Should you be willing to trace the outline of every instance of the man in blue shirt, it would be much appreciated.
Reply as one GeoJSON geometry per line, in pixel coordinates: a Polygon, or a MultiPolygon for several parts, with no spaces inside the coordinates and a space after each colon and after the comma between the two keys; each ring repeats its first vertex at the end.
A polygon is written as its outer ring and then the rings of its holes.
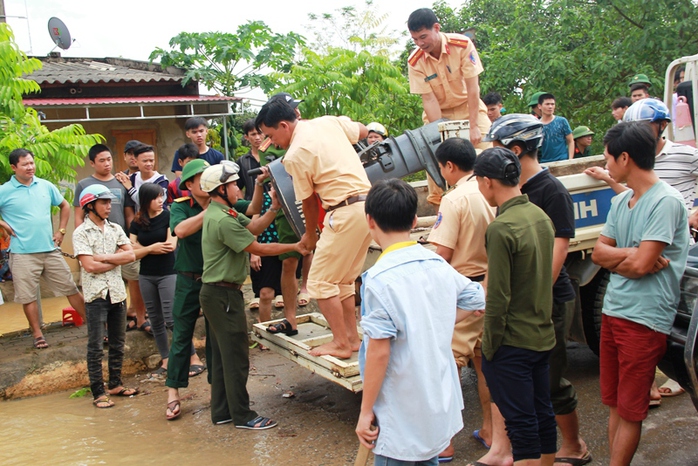
{"type": "Polygon", "coordinates": [[[653,169],[655,162],[656,136],[644,121],[622,122],[611,128],[604,137],[605,156],[610,176],[618,183],[626,183],[629,189],[614,198],[608,217],[593,251],[592,261],[612,272],[603,304],[600,356],[600,381],[602,402],[610,408],[608,429],[612,464],[629,465],[640,442],[642,422],[647,416],[651,387],[655,374],[655,367],[666,351],[667,336],[671,331],[680,295],[680,281],[685,268],[689,241],[687,211],[680,193],[658,178],[653,169]]]}
{"type": "Polygon", "coordinates": [[[566,118],[554,114],[556,106],[556,101],[554,95],[547,93],[539,96],[539,109],[542,115],[541,120],[543,127],[544,134],[543,143],[540,150],[540,162],[548,162],[572,159],[574,155],[574,141],[571,128],[566,118]]]}
{"type": "Polygon", "coordinates": [[[374,266],[363,274],[361,327],[364,335],[359,354],[359,362],[363,383],[363,398],[356,432],[362,445],[373,449],[377,464],[407,464],[438,465],[438,454],[448,446],[452,437],[462,429],[462,390],[451,347],[454,323],[466,317],[469,311],[478,311],[485,307],[484,293],[481,286],[460,274],[441,257],[410,240],[410,231],[416,223],[417,194],[404,180],[393,179],[376,183],[369,192],[365,207],[371,236],[384,250],[374,266]]]}
{"type": "MultiPolygon", "coordinates": [[[[225,156],[220,152],[208,146],[206,142],[208,133],[208,123],[203,117],[194,117],[186,120],[185,125],[185,134],[197,147],[199,151],[199,158],[205,160],[211,165],[217,164],[226,159],[225,156]]],[[[171,171],[175,174],[175,177],[181,177],[182,167],[179,161],[181,156],[177,150],[174,155],[171,171]]]]}
{"type": "Polygon", "coordinates": [[[42,333],[37,302],[37,294],[40,276],[44,276],[53,290],[67,297],[71,305],[84,319],[85,315],[84,301],[73,280],[71,272],[60,252],[60,247],[66,232],[66,227],[70,214],[70,206],[54,185],[35,176],[35,167],[33,154],[25,149],[16,149],[9,154],[9,161],[14,174],[11,179],[0,187],[0,227],[11,237],[10,250],[10,266],[13,273],[15,292],[14,301],[22,304],[34,339],[34,348],[41,349],[49,347],[42,333]],[[51,212],[51,206],[59,206],[60,210],[59,229],[53,234],[51,212]]]}

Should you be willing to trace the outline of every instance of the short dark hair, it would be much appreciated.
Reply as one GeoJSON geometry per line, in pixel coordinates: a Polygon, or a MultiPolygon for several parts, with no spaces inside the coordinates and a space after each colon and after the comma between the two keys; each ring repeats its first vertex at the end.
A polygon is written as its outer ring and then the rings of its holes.
{"type": "Polygon", "coordinates": [[[475,148],[470,141],[462,138],[449,138],[439,145],[435,153],[435,157],[440,164],[445,166],[447,162],[451,162],[464,172],[472,171],[475,162],[476,156],[475,148]]]}
{"type": "Polygon", "coordinates": [[[544,101],[549,99],[556,100],[554,95],[550,93],[547,93],[540,95],[538,99],[538,104],[543,104],[544,101]]]}
{"type": "Polygon", "coordinates": [[[496,92],[490,92],[483,97],[483,101],[486,106],[500,104],[503,102],[500,94],[496,92]]]}
{"type": "Polygon", "coordinates": [[[197,146],[192,143],[188,143],[181,146],[177,149],[178,159],[183,161],[189,159],[199,159],[199,151],[197,146]]]}
{"type": "Polygon", "coordinates": [[[148,214],[148,209],[152,201],[164,194],[164,190],[159,184],[153,183],[145,183],[138,189],[139,199],[139,210],[134,219],[137,224],[148,229],[150,222],[150,218],[148,214]]]}
{"type": "Polygon", "coordinates": [[[142,144],[133,149],[133,154],[136,158],[141,154],[147,152],[154,152],[154,150],[153,146],[142,144]]]}
{"type": "Polygon", "coordinates": [[[95,144],[89,149],[88,153],[89,161],[94,162],[97,155],[103,152],[109,152],[112,156],[113,154],[109,147],[103,144],[95,144]]]}
{"type": "Polygon", "coordinates": [[[431,29],[438,21],[438,20],[435,14],[431,9],[427,8],[422,8],[416,10],[411,13],[408,19],[407,23],[409,31],[417,32],[424,28],[431,29]]]}
{"type": "Polygon", "coordinates": [[[256,129],[258,128],[255,124],[255,120],[253,119],[249,119],[244,122],[242,127],[244,136],[250,134],[248,133],[256,129]]]}
{"type": "Polygon", "coordinates": [[[614,100],[611,105],[612,109],[625,108],[626,108],[632,105],[632,100],[628,97],[619,97],[614,100]]]}
{"type": "Polygon", "coordinates": [[[368,194],[365,204],[365,213],[371,216],[381,230],[386,233],[410,231],[412,227],[417,211],[418,199],[417,194],[413,187],[404,181],[394,178],[387,180],[382,180],[373,185],[368,194]]]}
{"type": "Polygon", "coordinates": [[[17,165],[19,161],[19,159],[28,155],[35,156],[32,152],[28,150],[23,148],[19,148],[12,151],[9,155],[9,161],[10,165],[17,165]]]}
{"type": "Polygon", "coordinates": [[[629,121],[619,123],[607,131],[603,139],[604,146],[610,155],[616,159],[625,151],[638,167],[643,170],[650,170],[654,168],[657,141],[648,121],[629,121]]]}
{"type": "Polygon", "coordinates": [[[258,129],[262,124],[271,128],[277,128],[279,123],[283,121],[293,122],[297,119],[295,111],[284,99],[273,99],[264,104],[260,110],[255,120],[255,125],[258,129]]]}
{"type": "Polygon", "coordinates": [[[632,85],[631,85],[630,89],[631,93],[637,90],[642,90],[647,94],[649,94],[649,89],[647,85],[643,83],[636,83],[632,85]]]}
{"type": "Polygon", "coordinates": [[[685,65],[684,67],[683,65],[676,69],[676,70],[674,74],[674,81],[675,85],[681,78],[680,77],[681,72],[685,72],[685,65]]]}
{"type": "Polygon", "coordinates": [[[188,119],[187,119],[184,126],[186,131],[193,129],[195,129],[202,125],[208,128],[208,124],[207,120],[201,117],[193,117],[188,119]]]}

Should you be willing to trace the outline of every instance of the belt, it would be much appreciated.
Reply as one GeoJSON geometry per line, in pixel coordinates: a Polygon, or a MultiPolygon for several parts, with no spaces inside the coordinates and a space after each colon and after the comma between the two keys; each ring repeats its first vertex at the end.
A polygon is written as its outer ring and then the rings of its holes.
{"type": "Polygon", "coordinates": [[[339,208],[353,204],[357,202],[365,201],[367,196],[365,195],[358,195],[354,196],[351,196],[337,204],[326,209],[327,212],[329,212],[339,208]]]}
{"type": "Polygon", "coordinates": [[[476,276],[468,277],[467,278],[474,282],[482,282],[485,278],[485,274],[484,274],[476,276]]]}
{"type": "Polygon", "coordinates": [[[190,272],[183,272],[179,271],[181,272],[177,272],[181,275],[189,278],[193,280],[199,281],[201,279],[202,275],[190,272]]]}
{"type": "Polygon", "coordinates": [[[220,282],[206,283],[208,285],[219,287],[228,288],[238,290],[240,290],[242,286],[241,284],[231,283],[232,282],[218,281],[220,282]]]}

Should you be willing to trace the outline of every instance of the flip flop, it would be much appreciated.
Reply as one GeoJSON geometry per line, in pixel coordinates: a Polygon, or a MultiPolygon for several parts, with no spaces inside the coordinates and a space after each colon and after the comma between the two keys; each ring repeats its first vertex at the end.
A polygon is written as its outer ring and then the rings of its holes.
{"type": "Polygon", "coordinates": [[[98,408],[103,409],[110,408],[114,406],[114,404],[107,395],[103,395],[93,400],[93,405],[98,408]]]}
{"type": "Polygon", "coordinates": [[[680,395],[686,392],[675,380],[669,379],[662,385],[658,388],[659,392],[662,397],[671,397],[680,395]]]}
{"type": "Polygon", "coordinates": [[[661,404],[661,398],[659,399],[650,399],[649,404],[649,408],[658,408],[661,404]]]}
{"type": "Polygon", "coordinates": [[[476,430],[472,433],[472,437],[479,442],[488,450],[492,447],[491,446],[487,444],[485,440],[480,436],[480,429],[476,430]]]}
{"type": "Polygon", "coordinates": [[[161,379],[165,378],[167,373],[167,369],[166,369],[161,366],[156,370],[151,373],[150,372],[150,377],[156,379],[161,379]]]}
{"type": "Polygon", "coordinates": [[[42,336],[35,338],[34,337],[33,344],[34,348],[39,349],[45,349],[49,347],[49,346],[45,339],[43,335],[42,336]]]}
{"type": "Polygon", "coordinates": [[[257,430],[264,430],[272,428],[277,426],[277,422],[269,418],[259,416],[242,425],[236,425],[235,427],[240,429],[257,430]]]}
{"type": "Polygon", "coordinates": [[[116,396],[129,397],[137,395],[139,393],[139,389],[137,388],[131,388],[121,387],[121,389],[116,393],[111,393],[108,395],[112,396],[116,396]]]}
{"type": "Polygon", "coordinates": [[[452,455],[450,456],[438,456],[438,463],[446,463],[451,462],[453,461],[453,457],[452,455]]]}
{"type": "Polygon", "coordinates": [[[194,364],[196,365],[191,365],[189,369],[189,377],[194,377],[199,375],[205,371],[206,370],[206,366],[202,365],[194,364]]]}
{"type": "Polygon", "coordinates": [[[174,400],[167,403],[166,418],[168,420],[173,420],[179,417],[181,413],[181,407],[180,400],[174,400]],[[168,409],[172,414],[167,414],[168,409]]]}
{"type": "Polygon", "coordinates": [[[248,306],[250,310],[259,309],[260,305],[260,298],[254,298],[249,302],[248,306]]]}
{"type": "Polygon", "coordinates": [[[281,295],[277,295],[274,300],[274,306],[276,309],[280,309],[284,308],[284,303],[283,296],[281,295]]]}
{"type": "Polygon", "coordinates": [[[127,325],[125,330],[126,332],[136,330],[138,330],[137,319],[134,317],[127,317],[127,325]]]}
{"type": "Polygon", "coordinates": [[[310,302],[310,297],[308,293],[302,293],[302,292],[298,294],[297,301],[298,306],[303,307],[307,306],[310,302]]]}
{"type": "Polygon", "coordinates": [[[555,457],[554,462],[557,463],[562,463],[569,464],[573,466],[583,466],[592,462],[593,458],[588,450],[581,458],[567,457],[555,457]]]}

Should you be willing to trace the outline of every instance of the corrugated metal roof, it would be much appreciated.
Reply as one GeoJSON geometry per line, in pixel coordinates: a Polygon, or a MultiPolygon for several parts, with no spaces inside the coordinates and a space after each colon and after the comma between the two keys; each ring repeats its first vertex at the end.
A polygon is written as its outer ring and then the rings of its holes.
{"type": "Polygon", "coordinates": [[[113,58],[96,59],[84,58],[50,58],[42,57],[43,68],[27,76],[41,85],[52,84],[74,84],[131,82],[135,83],[156,82],[181,82],[183,73],[179,68],[163,71],[159,65],[146,62],[113,58]]]}
{"type": "Polygon", "coordinates": [[[212,102],[230,102],[241,101],[242,99],[238,97],[216,96],[141,96],[137,97],[110,97],[88,98],[27,98],[23,99],[23,105],[33,107],[60,106],[88,106],[111,105],[125,105],[181,103],[182,104],[198,104],[212,102]]]}

